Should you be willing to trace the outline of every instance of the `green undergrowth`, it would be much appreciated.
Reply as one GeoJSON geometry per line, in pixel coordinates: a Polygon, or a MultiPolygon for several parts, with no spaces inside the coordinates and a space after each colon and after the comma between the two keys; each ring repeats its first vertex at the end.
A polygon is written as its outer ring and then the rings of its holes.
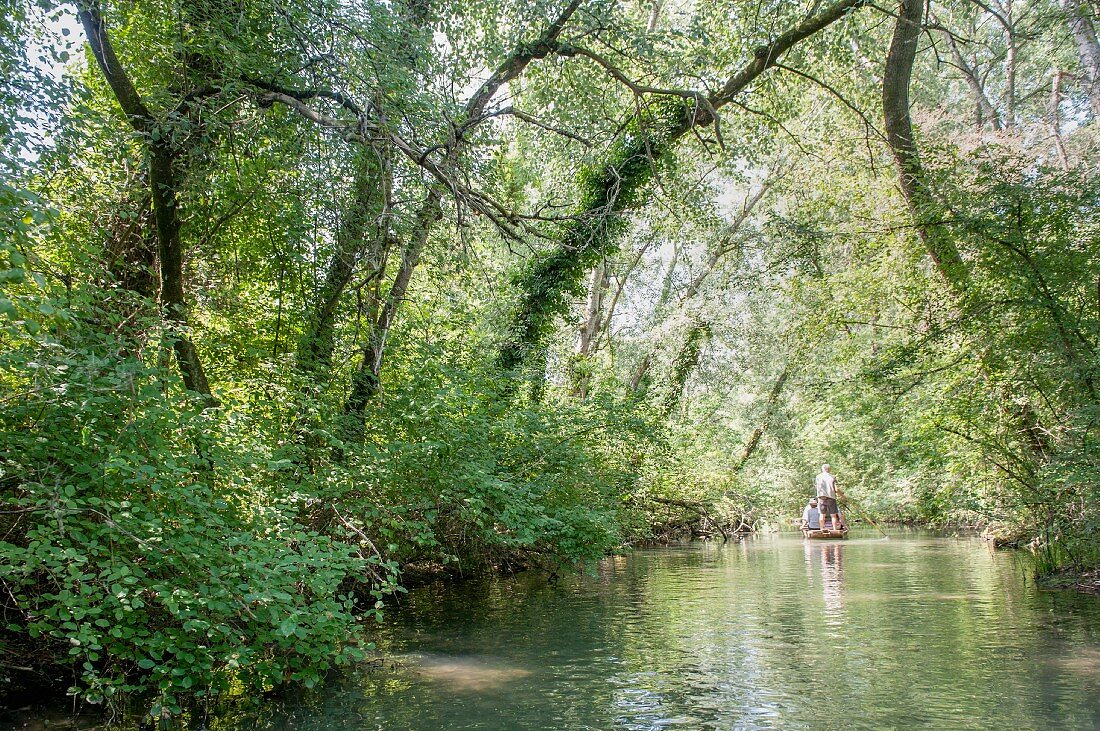
{"type": "Polygon", "coordinates": [[[182,392],[164,357],[163,334],[153,322],[139,323],[152,338],[129,339],[123,323],[140,319],[148,303],[126,316],[78,290],[66,295],[31,282],[8,289],[14,312],[0,323],[7,344],[0,357],[0,481],[0,588],[4,595],[0,692],[12,698],[45,689],[69,693],[80,703],[118,709],[134,705],[151,718],[184,714],[190,705],[235,694],[261,693],[289,684],[313,686],[332,668],[360,660],[369,646],[369,623],[381,618],[387,596],[399,590],[401,566],[438,565],[467,576],[504,567],[565,570],[601,556],[622,542],[619,489],[631,481],[632,424],[615,420],[598,404],[574,408],[518,407],[488,395],[495,386],[467,369],[437,364],[433,376],[398,380],[369,415],[364,443],[338,441],[339,406],[296,377],[286,362],[259,366],[250,377],[220,388],[218,408],[206,409],[182,392]]]}

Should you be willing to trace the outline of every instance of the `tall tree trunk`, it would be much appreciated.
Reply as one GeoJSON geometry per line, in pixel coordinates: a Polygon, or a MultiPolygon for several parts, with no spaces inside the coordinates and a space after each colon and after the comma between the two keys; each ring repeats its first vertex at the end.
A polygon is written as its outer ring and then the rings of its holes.
{"type": "MultiPolygon", "coordinates": [[[[335,319],[340,301],[360,262],[365,259],[369,267],[368,278],[380,280],[384,275],[386,255],[392,242],[387,218],[393,189],[392,147],[379,143],[367,145],[361,152],[355,174],[353,205],[347,213],[335,251],[327,267],[325,280],[315,305],[309,315],[299,350],[299,360],[306,371],[316,374],[328,371],[334,351],[335,319]]],[[[423,44],[416,41],[417,35],[425,32],[432,12],[432,0],[399,0],[398,6],[407,25],[403,34],[408,50],[405,60],[410,68],[415,68],[423,55],[423,44]]],[[[363,364],[352,377],[351,395],[345,403],[345,412],[362,413],[362,408],[349,409],[348,404],[363,397],[362,391],[365,387],[373,394],[373,388],[362,384],[363,364]]],[[[376,318],[381,305],[375,296],[368,307],[367,351],[375,344],[376,318]]],[[[363,357],[364,363],[378,363],[372,370],[376,374],[381,362],[380,352],[377,358],[363,357]]]]}
{"type": "Polygon", "coordinates": [[[599,333],[604,325],[604,300],[610,281],[607,260],[600,262],[593,271],[583,319],[579,331],[575,354],[570,367],[573,395],[582,399],[586,398],[591,378],[591,357],[593,346],[599,333]]]}
{"type": "Polygon", "coordinates": [[[360,365],[352,380],[351,390],[344,406],[345,415],[361,421],[366,406],[378,391],[381,372],[389,334],[398,311],[405,298],[414,271],[419,262],[434,224],[442,215],[442,191],[433,187],[422,205],[411,238],[403,249],[398,270],[385,298],[379,307],[376,320],[371,324],[366,343],[361,354],[360,365]]]}
{"type": "MultiPolygon", "coordinates": [[[[908,90],[923,16],[924,0],[902,0],[886,64],[883,89],[883,105],[888,142],[893,152],[899,171],[900,186],[908,204],[918,233],[942,278],[952,290],[960,307],[983,313],[988,310],[984,303],[971,301],[977,296],[972,290],[970,273],[949,233],[942,224],[943,210],[929,190],[914,139],[909,109],[908,90]]],[[[983,343],[977,354],[981,370],[996,392],[1017,436],[1030,448],[1031,456],[1036,462],[1045,461],[1048,456],[1042,445],[1036,442],[1035,435],[1040,432],[1036,415],[1025,399],[1017,398],[1012,386],[1001,378],[1005,368],[993,358],[993,333],[986,326],[983,343]]],[[[1029,469],[1032,478],[1036,473],[1032,465],[1029,469]]]]}
{"type": "Polygon", "coordinates": [[[638,394],[644,390],[648,385],[648,381],[647,377],[653,360],[653,355],[651,352],[645,354],[633,371],[628,384],[631,393],[638,394]]]}
{"type": "Polygon", "coordinates": [[[149,151],[150,184],[157,231],[161,281],[160,300],[179,367],[186,387],[206,397],[209,403],[212,399],[211,390],[195,345],[185,333],[188,326],[188,315],[183,282],[183,250],[178,213],[178,194],[179,186],[174,169],[176,154],[161,144],[151,144],[149,151]]]}
{"type": "Polygon", "coordinates": [[[769,393],[765,406],[765,411],[759,424],[750,435],[733,469],[735,473],[740,472],[752,456],[769,426],[774,415],[776,407],[789,376],[789,365],[780,372],[769,393]]]}
{"type": "Polygon", "coordinates": [[[1094,118],[1100,120],[1100,45],[1092,18],[1080,0],[1061,0],[1061,6],[1065,14],[1067,22],[1076,42],[1081,69],[1082,85],[1088,97],[1094,118]]]}
{"type": "Polygon", "coordinates": [[[1004,103],[1005,115],[1004,121],[1006,129],[1014,129],[1016,125],[1016,110],[1017,96],[1016,87],[1018,64],[1019,41],[1012,10],[1012,0],[1008,0],[1004,5],[1004,23],[1007,45],[1005,61],[1005,99],[1004,103]]]}
{"type": "Polygon", "coordinates": [[[663,0],[651,0],[650,14],[647,23],[647,33],[651,33],[655,31],[658,24],[663,4],[663,0]]]}
{"type": "Polygon", "coordinates": [[[983,120],[988,119],[995,132],[1001,130],[1002,126],[999,114],[989,98],[976,69],[969,64],[960,49],[953,33],[948,28],[943,28],[942,32],[950,51],[955,64],[963,74],[974,98],[977,110],[978,130],[983,128],[983,120]]]}
{"type": "Polygon", "coordinates": [[[883,89],[883,106],[887,138],[899,170],[900,185],[920,237],[942,277],[958,295],[965,295],[970,288],[969,272],[952,239],[940,224],[943,218],[943,208],[930,192],[914,138],[909,107],[909,88],[919,36],[921,32],[924,6],[923,0],[903,0],[900,9],[884,72],[883,89]]]}
{"type": "MultiPolygon", "coordinates": [[[[687,303],[697,296],[707,278],[710,277],[722,259],[737,249],[737,235],[741,228],[749,219],[753,211],[776,180],[774,176],[765,179],[759,189],[747,197],[737,217],[725,227],[717,241],[713,243],[706,264],[690,281],[678,300],[681,311],[687,303]]],[[[630,380],[629,386],[631,391],[636,393],[654,360],[653,353],[649,352],[639,363],[630,380]]],[[[674,258],[661,293],[656,310],[660,311],[671,297],[672,266],[676,263],[674,258]]]]}
{"type": "Polygon", "coordinates": [[[1064,72],[1056,68],[1052,73],[1051,91],[1048,109],[1051,132],[1063,171],[1068,171],[1070,167],[1069,161],[1062,134],[1060,115],[1060,109],[1062,97],[1061,84],[1064,72]]]}
{"type": "Polygon", "coordinates": [[[610,279],[607,262],[602,260],[593,271],[585,310],[585,314],[579,334],[577,346],[578,353],[582,355],[589,354],[593,343],[602,326],[603,302],[608,289],[610,279]]]}
{"type": "MultiPolygon", "coordinates": [[[[380,308],[363,350],[359,369],[353,377],[352,388],[343,408],[350,424],[361,423],[367,404],[379,389],[381,371],[390,331],[435,224],[442,216],[443,187],[437,183],[431,186],[418,212],[412,232],[402,249],[401,260],[394,280],[380,308]]],[[[581,0],[572,0],[535,42],[521,45],[508,57],[468,100],[459,119],[453,124],[441,167],[445,169],[457,163],[467,146],[466,138],[458,132],[463,123],[480,117],[501,87],[519,77],[532,61],[549,55],[556,40],[580,5],[581,0]]]]}
{"type": "Polygon", "coordinates": [[[684,337],[682,345],[673,362],[667,390],[661,403],[660,412],[664,418],[668,418],[680,403],[690,375],[697,368],[701,358],[702,350],[711,333],[711,327],[709,323],[697,320],[691,324],[684,337]]]}
{"type": "Polygon", "coordinates": [[[314,304],[310,309],[299,347],[299,365],[304,372],[315,375],[327,373],[330,368],[335,345],[335,327],[339,304],[360,263],[366,258],[376,268],[369,276],[379,276],[385,248],[389,240],[386,217],[390,196],[390,168],[383,149],[369,148],[361,151],[354,176],[352,200],[336,237],[335,249],[327,265],[325,278],[314,304]]]}
{"type": "Polygon", "coordinates": [[[147,107],[122,66],[109,39],[98,2],[92,0],[78,9],[78,15],[100,69],[131,126],[145,139],[149,188],[156,231],[161,283],[160,290],[160,303],[178,365],[186,388],[203,396],[208,406],[214,403],[209,384],[196,348],[186,333],[188,320],[183,281],[183,251],[178,213],[178,199],[179,183],[175,167],[178,153],[170,141],[172,136],[160,128],[155,116],[147,107]]]}

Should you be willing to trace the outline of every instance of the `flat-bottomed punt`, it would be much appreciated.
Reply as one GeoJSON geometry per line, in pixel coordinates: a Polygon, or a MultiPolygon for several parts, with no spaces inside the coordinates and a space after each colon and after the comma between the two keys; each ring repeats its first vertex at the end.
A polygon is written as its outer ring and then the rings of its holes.
{"type": "Polygon", "coordinates": [[[846,527],[842,530],[818,529],[819,530],[803,529],[802,532],[805,538],[812,539],[820,539],[825,540],[829,539],[838,540],[846,538],[848,531],[846,527]]]}

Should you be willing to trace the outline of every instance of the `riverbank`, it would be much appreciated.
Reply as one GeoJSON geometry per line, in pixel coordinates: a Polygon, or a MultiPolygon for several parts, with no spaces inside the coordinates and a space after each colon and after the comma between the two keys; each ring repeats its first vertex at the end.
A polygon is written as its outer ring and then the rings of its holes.
{"type": "MultiPolygon", "coordinates": [[[[446,593],[464,591],[461,587],[477,585],[481,582],[508,582],[518,574],[533,573],[548,575],[552,580],[571,581],[571,577],[531,563],[521,566],[517,560],[464,568],[458,564],[423,562],[406,565],[399,580],[405,589],[413,591],[432,585],[435,591],[446,593]]],[[[65,690],[73,681],[64,677],[64,669],[53,665],[50,681],[43,674],[41,682],[27,692],[3,699],[9,707],[36,706],[47,694],[54,699],[52,708],[66,704],[65,690]]],[[[987,534],[969,526],[922,528],[909,523],[890,522],[885,524],[893,539],[905,541],[919,535],[966,540],[974,540],[980,535],[985,544],[992,547],[995,543],[987,534]]],[[[1085,572],[1064,571],[1037,579],[1037,585],[1043,588],[1100,595],[1100,568],[1085,572]]],[[[720,548],[725,542],[718,537],[704,543],[679,540],[653,540],[639,541],[624,545],[620,551],[604,560],[617,562],[634,553],[650,550],[697,550],[703,545],[710,545],[710,550],[720,548]]],[[[734,533],[728,538],[731,546],[747,540],[789,540],[797,537],[794,532],[770,530],[754,534],[734,533]]],[[[853,520],[853,529],[872,537],[879,537],[868,524],[853,520]]],[[[394,612],[399,613],[404,600],[400,599],[386,607],[387,622],[394,612]]],[[[378,625],[371,617],[364,617],[359,628],[369,628],[378,625]]],[[[997,554],[1011,555],[1004,548],[1020,550],[1018,545],[1002,545],[997,554]]],[[[34,676],[29,669],[22,677],[26,680],[34,676]]],[[[0,729],[7,728],[4,718],[0,716],[0,729]]]]}
{"type": "Polygon", "coordinates": [[[1091,594],[1100,595],[1100,568],[1083,571],[1067,570],[1060,571],[1039,578],[1039,584],[1046,588],[1074,591],[1091,594]]]}
{"type": "MultiPolygon", "coordinates": [[[[814,678],[831,677],[827,699],[838,707],[859,708],[860,728],[1090,728],[1100,709],[1094,689],[1100,674],[1100,598],[1036,590],[1008,552],[991,552],[978,538],[912,530],[893,530],[888,541],[866,528],[857,528],[845,543],[814,543],[788,532],[753,535],[738,543],[706,542],[636,550],[600,561],[593,570],[548,582],[528,574],[433,584],[408,593],[372,634],[381,654],[401,662],[359,663],[331,673],[320,686],[218,707],[202,722],[221,731],[292,728],[302,731],[399,727],[408,731],[625,728],[699,730],[709,728],[814,731],[844,728],[815,716],[814,678]],[[834,642],[843,652],[820,653],[821,641],[834,642]],[[920,667],[909,661],[918,652],[920,667]]],[[[66,720],[55,714],[45,723],[19,726],[20,731],[42,731],[66,720]]],[[[67,728],[101,729],[83,719],[67,728]]]]}

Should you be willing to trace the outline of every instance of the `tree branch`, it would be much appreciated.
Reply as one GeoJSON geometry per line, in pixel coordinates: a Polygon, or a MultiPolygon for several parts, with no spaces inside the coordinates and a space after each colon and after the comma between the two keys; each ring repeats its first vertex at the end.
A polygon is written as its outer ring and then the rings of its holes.
{"type": "Polygon", "coordinates": [[[139,132],[148,132],[155,120],[152,114],[142,99],[119,60],[107,34],[98,0],[90,0],[86,5],[78,6],[78,17],[84,29],[94,55],[104,76],[131,125],[139,132]]]}

